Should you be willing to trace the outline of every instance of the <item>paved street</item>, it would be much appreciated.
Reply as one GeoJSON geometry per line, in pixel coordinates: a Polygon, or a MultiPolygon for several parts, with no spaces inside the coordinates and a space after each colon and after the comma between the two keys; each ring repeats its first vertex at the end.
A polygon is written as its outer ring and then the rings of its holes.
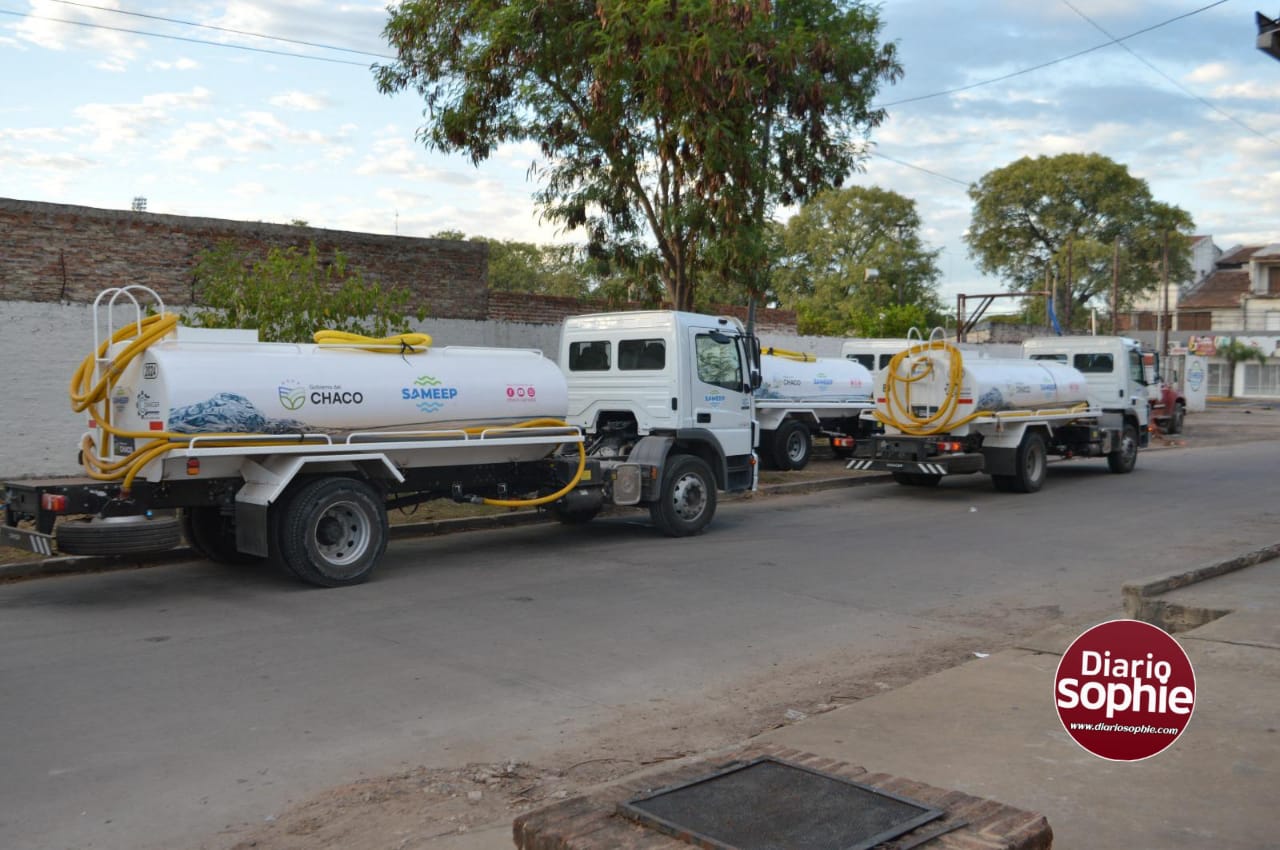
{"type": "Polygon", "coordinates": [[[125,573],[58,578],[0,586],[0,716],[8,729],[0,751],[0,846],[8,848],[146,848],[219,845],[217,835],[228,826],[260,823],[289,803],[326,786],[409,765],[541,757],[643,705],[658,713],[716,698],[740,686],[827,659],[874,658],[932,642],[994,643],[1049,622],[1116,610],[1123,580],[1274,543],[1278,510],[1268,499],[1280,444],[1266,443],[1145,453],[1132,476],[1112,476],[1099,461],[1052,466],[1044,492],[1030,497],[994,493],[984,477],[960,479],[931,492],[889,485],[726,503],[708,534],[689,540],[659,539],[643,522],[611,519],[580,529],[541,526],[393,543],[375,582],[343,591],[315,591],[272,573],[189,563],[125,573]]]}

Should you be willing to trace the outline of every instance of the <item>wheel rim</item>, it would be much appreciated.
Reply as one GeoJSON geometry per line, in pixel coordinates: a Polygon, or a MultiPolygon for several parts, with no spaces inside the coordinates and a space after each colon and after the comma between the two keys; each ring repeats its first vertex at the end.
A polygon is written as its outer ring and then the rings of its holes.
{"type": "Polygon", "coordinates": [[[678,478],[673,487],[672,496],[672,502],[675,513],[684,521],[692,521],[697,519],[705,509],[707,502],[707,495],[705,486],[701,477],[693,473],[686,473],[678,478]]]}
{"type": "Polygon", "coordinates": [[[806,454],[806,448],[804,436],[800,431],[793,431],[788,437],[786,444],[786,453],[789,460],[794,463],[802,461],[806,454]]]}
{"type": "Polygon", "coordinates": [[[372,520],[356,503],[349,501],[339,501],[328,506],[317,516],[312,528],[311,540],[316,555],[328,565],[336,567],[345,567],[357,563],[369,548],[372,538],[372,520]]]}
{"type": "Polygon", "coordinates": [[[1137,441],[1136,437],[1131,430],[1126,430],[1122,439],[1122,446],[1121,444],[1122,453],[1126,463],[1130,462],[1136,458],[1137,448],[1137,441]]]}

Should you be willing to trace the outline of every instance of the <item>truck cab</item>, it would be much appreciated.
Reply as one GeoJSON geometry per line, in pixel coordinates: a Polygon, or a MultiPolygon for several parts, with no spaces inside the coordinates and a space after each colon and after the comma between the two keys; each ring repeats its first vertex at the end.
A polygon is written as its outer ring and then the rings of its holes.
{"type": "Polygon", "coordinates": [[[752,393],[758,378],[758,346],[736,319],[673,311],[639,311],[585,315],[567,318],[562,328],[559,363],[568,383],[568,423],[584,430],[591,456],[603,462],[645,462],[661,468],[671,456],[691,456],[702,460],[713,473],[717,490],[736,491],[754,488],[756,473],[754,447],[758,438],[752,393]]]}
{"type": "Polygon", "coordinates": [[[1148,381],[1140,343],[1130,338],[1106,336],[1065,336],[1028,339],[1023,344],[1024,356],[1033,360],[1051,360],[1073,367],[1086,377],[1090,405],[1108,412],[1118,412],[1138,427],[1140,444],[1146,446],[1149,440],[1150,405],[1148,381]]]}

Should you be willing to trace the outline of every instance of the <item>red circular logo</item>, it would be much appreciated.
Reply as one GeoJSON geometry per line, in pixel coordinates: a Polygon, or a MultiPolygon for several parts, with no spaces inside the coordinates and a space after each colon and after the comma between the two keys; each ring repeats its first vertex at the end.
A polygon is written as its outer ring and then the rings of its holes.
{"type": "Polygon", "coordinates": [[[1062,655],[1055,678],[1055,704],[1064,729],[1081,747],[1102,758],[1119,761],[1134,761],[1148,758],[1166,749],[1182,734],[1193,712],[1195,697],[1195,677],[1190,661],[1180,644],[1160,628],[1137,620],[1114,620],[1092,627],[1079,636],[1062,655]]]}
{"type": "Polygon", "coordinates": [[[514,387],[508,386],[506,389],[506,393],[508,398],[513,398],[515,395],[515,391],[514,387]]]}

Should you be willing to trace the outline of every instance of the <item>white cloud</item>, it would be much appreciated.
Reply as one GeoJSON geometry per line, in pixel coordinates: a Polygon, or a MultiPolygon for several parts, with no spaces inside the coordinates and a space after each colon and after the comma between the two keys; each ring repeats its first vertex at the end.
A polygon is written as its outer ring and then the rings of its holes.
{"type": "Polygon", "coordinates": [[[211,92],[203,87],[197,87],[188,92],[170,92],[144,96],[139,102],[120,104],[85,104],[76,108],[73,113],[85,123],[77,131],[91,136],[90,148],[99,151],[110,151],[118,145],[133,143],[148,135],[160,126],[169,123],[176,112],[203,108],[211,102],[211,92]]]}
{"type": "Polygon", "coordinates": [[[111,12],[119,7],[117,0],[99,0],[95,9],[87,6],[72,6],[47,0],[31,0],[30,14],[14,25],[13,29],[19,39],[44,49],[64,51],[84,46],[94,53],[105,54],[99,61],[99,66],[107,70],[121,69],[135,58],[145,47],[145,41],[141,37],[106,28],[119,25],[119,16],[111,12]]]}
{"type": "Polygon", "coordinates": [[[320,111],[329,107],[333,104],[328,98],[322,95],[310,94],[299,91],[291,91],[269,98],[268,103],[278,108],[294,111],[304,111],[309,112],[320,111]]]}
{"type": "Polygon", "coordinates": [[[199,63],[189,58],[184,57],[173,61],[154,60],[147,64],[148,70],[171,71],[169,70],[185,71],[194,70],[201,67],[199,63]]]}
{"type": "Polygon", "coordinates": [[[1217,86],[1211,91],[1211,97],[1217,99],[1224,99],[1228,98],[1269,101],[1275,101],[1277,94],[1277,86],[1263,83],[1257,80],[1246,80],[1240,82],[1217,86]]]}
{"type": "Polygon", "coordinates": [[[1225,63],[1215,62],[1197,66],[1183,78],[1186,82],[1208,84],[1216,83],[1228,78],[1231,72],[1225,63]]]}

